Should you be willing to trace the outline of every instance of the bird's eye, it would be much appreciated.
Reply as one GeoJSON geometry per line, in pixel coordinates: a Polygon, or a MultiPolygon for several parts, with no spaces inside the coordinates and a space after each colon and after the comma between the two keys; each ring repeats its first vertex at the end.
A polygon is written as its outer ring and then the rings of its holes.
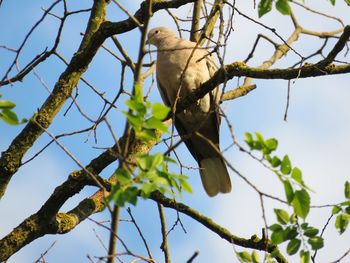
{"type": "Polygon", "coordinates": [[[156,29],[155,34],[158,34],[159,32],[159,30],[157,30],[156,29]]]}

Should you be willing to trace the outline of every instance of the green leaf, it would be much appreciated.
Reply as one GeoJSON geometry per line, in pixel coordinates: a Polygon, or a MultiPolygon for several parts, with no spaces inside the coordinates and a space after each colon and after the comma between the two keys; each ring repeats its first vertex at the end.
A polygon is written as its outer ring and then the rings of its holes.
{"type": "Polygon", "coordinates": [[[288,227],[284,230],[285,234],[285,238],[286,240],[290,240],[295,239],[298,235],[297,227],[296,226],[290,227],[290,226],[288,227]]]}
{"type": "Polygon", "coordinates": [[[287,248],[287,252],[289,255],[293,255],[298,252],[299,249],[301,244],[301,240],[297,239],[293,239],[288,243],[287,248]]]}
{"type": "Polygon", "coordinates": [[[340,234],[343,234],[345,231],[349,223],[350,215],[343,213],[341,213],[336,217],[335,226],[338,230],[340,234]]]}
{"type": "Polygon", "coordinates": [[[341,207],[337,206],[334,206],[332,210],[332,215],[336,215],[337,214],[341,211],[341,207]]]}
{"type": "Polygon", "coordinates": [[[16,104],[10,101],[6,100],[0,100],[0,109],[11,109],[15,107],[16,105],[16,104]]]}
{"type": "Polygon", "coordinates": [[[130,109],[136,112],[140,115],[145,115],[147,111],[146,105],[142,102],[139,102],[135,100],[126,100],[125,103],[130,109]]]}
{"type": "MultiPolygon", "coordinates": [[[[347,5],[350,6],[350,0],[344,0],[347,5]]],[[[334,0],[333,0],[334,2],[336,1],[334,0]]]]}
{"type": "Polygon", "coordinates": [[[127,170],[120,168],[115,172],[116,181],[121,185],[123,185],[130,184],[131,182],[131,177],[130,173],[127,170]]]}
{"type": "Polygon", "coordinates": [[[304,222],[306,223],[302,223],[301,226],[301,228],[304,230],[308,228],[308,223],[304,222]]]}
{"type": "Polygon", "coordinates": [[[162,162],[163,164],[164,156],[160,153],[156,153],[154,156],[153,154],[151,169],[154,168],[158,167],[162,162]]]}
{"type": "Polygon", "coordinates": [[[284,211],[286,210],[280,209],[274,209],[274,211],[276,215],[278,222],[280,222],[280,223],[285,225],[286,224],[287,224],[289,220],[289,216],[288,212],[284,211]]]}
{"type": "Polygon", "coordinates": [[[160,120],[162,120],[167,117],[168,113],[170,112],[170,108],[160,103],[154,103],[152,107],[152,115],[156,118],[160,120]]]}
{"type": "Polygon", "coordinates": [[[348,201],[341,202],[340,205],[343,206],[350,206],[350,200],[346,200],[348,201]]]}
{"type": "Polygon", "coordinates": [[[135,115],[129,112],[123,111],[121,112],[126,116],[128,120],[135,129],[140,129],[142,124],[143,118],[135,115]]]}
{"type": "Polygon", "coordinates": [[[253,144],[253,140],[254,141],[252,136],[251,133],[247,132],[245,134],[245,141],[250,148],[252,149],[253,144]]]}
{"type": "Polygon", "coordinates": [[[281,14],[285,15],[289,15],[291,14],[291,10],[287,0],[278,0],[276,3],[276,8],[281,14]]]}
{"type": "Polygon", "coordinates": [[[301,190],[295,191],[294,198],[292,202],[293,207],[296,214],[302,218],[305,219],[309,212],[310,208],[310,199],[309,195],[306,190],[302,189],[301,190]]]}
{"type": "Polygon", "coordinates": [[[296,167],[294,168],[293,168],[291,176],[295,181],[301,184],[303,184],[302,175],[302,173],[300,169],[296,167]]]}
{"type": "Polygon", "coordinates": [[[289,222],[292,224],[296,224],[298,220],[297,221],[298,217],[294,212],[290,217],[289,222]]]}
{"type": "Polygon", "coordinates": [[[324,246],[324,242],[322,237],[316,236],[317,237],[312,237],[308,239],[308,242],[311,246],[313,250],[316,250],[322,248],[324,246]]]}
{"type": "Polygon", "coordinates": [[[153,155],[144,155],[139,157],[138,163],[139,167],[143,170],[152,170],[159,166],[162,162],[163,163],[164,158],[162,154],[161,153],[157,153],[153,155]]]}
{"type": "Polygon", "coordinates": [[[281,172],[286,175],[290,174],[291,170],[291,165],[290,160],[288,156],[289,155],[285,155],[282,161],[280,169],[281,172]]]}
{"type": "Polygon", "coordinates": [[[334,7],[335,3],[336,0],[330,0],[330,2],[334,7]]]}
{"type": "Polygon", "coordinates": [[[279,224],[274,224],[270,226],[269,225],[269,229],[273,231],[278,231],[283,230],[282,226],[279,224]]]}
{"type": "Polygon", "coordinates": [[[137,201],[138,194],[138,190],[137,187],[129,187],[129,189],[128,187],[124,193],[124,197],[127,202],[132,204],[135,205],[136,205],[137,201]]]}
{"type": "Polygon", "coordinates": [[[272,138],[265,141],[266,148],[267,147],[271,152],[277,149],[278,145],[278,141],[276,139],[272,138]]]}
{"type": "Polygon", "coordinates": [[[20,123],[17,116],[12,110],[8,109],[3,109],[0,113],[1,119],[5,122],[11,125],[16,125],[20,124],[20,123]]]}
{"type": "Polygon", "coordinates": [[[137,187],[131,186],[133,187],[123,188],[122,188],[117,184],[112,187],[111,196],[110,194],[111,197],[114,201],[117,206],[124,206],[126,202],[127,203],[130,203],[134,205],[136,205],[137,201],[138,191],[137,187]]]}
{"type": "MultiPolygon", "coordinates": [[[[255,132],[255,135],[257,139],[255,141],[252,137],[248,144],[247,139],[246,141],[249,146],[250,146],[251,150],[259,150],[259,151],[265,148],[265,142],[263,137],[259,132],[255,132]]],[[[247,137],[247,134],[246,135],[247,137]]]]}
{"type": "Polygon", "coordinates": [[[147,118],[145,127],[149,129],[157,129],[167,133],[169,133],[167,126],[164,125],[162,121],[154,117],[152,117],[148,119],[147,118]]]}
{"type": "Polygon", "coordinates": [[[136,137],[146,142],[152,140],[156,138],[156,135],[153,129],[152,130],[148,129],[143,129],[145,130],[137,130],[135,131],[136,137]]]}
{"type": "Polygon", "coordinates": [[[312,227],[308,227],[308,229],[307,227],[305,231],[304,229],[304,235],[308,237],[313,237],[317,235],[319,231],[317,228],[312,227]]]}
{"type": "Polygon", "coordinates": [[[271,235],[271,241],[276,245],[277,245],[285,241],[286,239],[286,232],[285,234],[284,230],[279,230],[281,231],[274,231],[271,235]]]}
{"type": "Polygon", "coordinates": [[[178,187],[177,186],[177,182],[168,176],[168,174],[159,170],[155,172],[156,176],[152,178],[152,182],[156,183],[158,185],[162,185],[172,187],[170,186],[175,186],[176,188],[180,188],[178,187]]]}
{"type": "Polygon", "coordinates": [[[344,194],[347,199],[350,199],[350,184],[347,180],[345,183],[344,190],[344,194]]]}
{"type": "Polygon", "coordinates": [[[349,206],[345,208],[346,213],[350,215],[350,206],[349,206]]]}
{"type": "Polygon", "coordinates": [[[157,184],[153,183],[148,183],[150,184],[142,184],[141,187],[141,192],[142,190],[141,196],[144,198],[148,198],[152,192],[155,192],[153,191],[158,190],[158,188],[157,184]]]}
{"type": "Polygon", "coordinates": [[[252,262],[255,263],[259,263],[260,261],[260,259],[258,253],[254,250],[251,255],[252,259],[252,262]]]}
{"type": "Polygon", "coordinates": [[[245,135],[245,140],[243,141],[248,142],[252,142],[253,141],[253,137],[251,133],[249,132],[247,132],[243,135],[245,135]]]}
{"type": "Polygon", "coordinates": [[[267,13],[271,11],[272,7],[272,0],[261,0],[258,6],[258,12],[259,18],[261,17],[267,13]]]}
{"type": "Polygon", "coordinates": [[[301,250],[300,255],[300,263],[309,263],[310,261],[310,252],[308,251],[301,250]]]}
{"type": "Polygon", "coordinates": [[[177,162],[173,159],[168,156],[164,156],[164,160],[165,162],[169,162],[175,164],[177,164],[177,162]]]}
{"type": "Polygon", "coordinates": [[[181,179],[179,179],[180,184],[183,190],[189,193],[192,193],[192,189],[190,185],[187,180],[181,179]]]}
{"type": "Polygon", "coordinates": [[[262,150],[264,146],[263,143],[262,143],[259,141],[254,141],[252,147],[252,149],[258,150],[262,150]]]}
{"type": "Polygon", "coordinates": [[[291,204],[291,201],[292,203],[294,197],[294,193],[293,188],[289,180],[285,180],[284,182],[283,180],[284,187],[286,198],[288,203],[291,204]]]}
{"type": "Polygon", "coordinates": [[[134,92],[135,92],[133,96],[133,100],[135,100],[137,102],[143,103],[143,95],[141,85],[137,83],[135,83],[134,88],[134,92]]]}
{"type": "Polygon", "coordinates": [[[237,252],[236,254],[239,259],[243,262],[252,262],[252,258],[250,254],[248,252],[244,251],[242,252],[237,252]]]}
{"type": "Polygon", "coordinates": [[[257,140],[263,144],[265,144],[265,140],[262,134],[258,132],[255,132],[255,137],[256,135],[257,140]]]}
{"type": "Polygon", "coordinates": [[[274,169],[275,168],[277,167],[281,164],[281,160],[276,156],[274,156],[270,162],[270,163],[274,169]]]}

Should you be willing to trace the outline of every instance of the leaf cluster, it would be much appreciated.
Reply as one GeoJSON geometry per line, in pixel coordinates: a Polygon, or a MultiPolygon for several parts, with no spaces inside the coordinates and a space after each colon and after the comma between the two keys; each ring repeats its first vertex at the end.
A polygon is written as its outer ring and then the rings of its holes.
{"type": "MultiPolygon", "coordinates": [[[[8,124],[12,125],[16,125],[24,123],[28,120],[25,119],[19,120],[15,112],[12,109],[17,105],[13,102],[8,100],[4,100],[0,99],[0,116],[1,119],[8,124]]],[[[0,98],[2,97],[1,93],[0,95],[0,98]]]]}
{"type": "Polygon", "coordinates": [[[152,104],[148,100],[144,101],[141,88],[139,85],[135,84],[135,90],[134,95],[124,103],[129,107],[129,111],[123,111],[123,113],[127,118],[130,123],[134,129],[136,137],[144,141],[152,140],[152,139],[156,138],[155,131],[157,129],[167,133],[169,133],[167,128],[162,121],[168,114],[170,110],[170,108],[160,103],[156,103],[152,104]]]}
{"type": "Polygon", "coordinates": [[[332,210],[332,215],[338,215],[336,216],[335,225],[336,229],[338,230],[340,234],[343,234],[347,228],[349,224],[350,218],[350,183],[346,180],[344,187],[344,193],[346,200],[338,205],[334,206],[332,210]]]}
{"type": "MultiPolygon", "coordinates": [[[[291,2],[291,0],[261,0],[258,5],[258,13],[259,17],[261,17],[271,11],[273,7],[273,4],[275,4],[275,8],[282,14],[285,15],[289,15],[291,14],[291,10],[290,6],[288,2],[291,2]]],[[[329,2],[333,5],[335,5],[336,0],[329,0],[329,2]]],[[[346,4],[350,6],[350,0],[344,0],[346,4]]]]}
{"type": "MultiPolygon", "coordinates": [[[[114,201],[118,206],[124,206],[127,202],[136,205],[138,196],[144,198],[148,198],[152,192],[156,191],[174,196],[175,194],[174,190],[181,195],[182,190],[191,193],[192,189],[187,181],[187,176],[168,172],[168,163],[176,163],[176,161],[160,153],[154,154],[145,154],[141,155],[136,158],[136,172],[133,174],[126,164],[115,172],[115,176],[116,182],[113,186],[109,199],[114,201]]],[[[155,130],[157,129],[168,133],[167,127],[163,124],[162,120],[166,117],[170,110],[169,108],[159,103],[152,104],[148,101],[144,101],[140,87],[135,84],[135,93],[126,103],[130,111],[123,111],[135,132],[136,137],[144,141],[155,140],[156,138],[155,130]]]]}
{"type": "Polygon", "coordinates": [[[273,153],[277,150],[278,142],[275,138],[266,139],[259,133],[255,133],[255,137],[250,133],[245,133],[246,138],[245,140],[251,151],[259,151],[262,155],[262,162],[266,162],[277,176],[283,185],[287,204],[294,210],[291,214],[282,209],[274,209],[278,224],[277,222],[268,228],[272,231],[271,240],[276,245],[288,241],[287,250],[288,254],[293,255],[297,253],[304,241],[303,249],[300,252],[300,256],[301,262],[309,262],[310,258],[310,251],[306,248],[311,247],[312,251],[323,247],[323,238],[318,236],[319,230],[311,226],[305,221],[310,211],[310,197],[309,193],[310,189],[305,183],[302,176],[302,171],[297,167],[293,167],[288,155],[284,155],[282,159],[273,153]],[[300,220],[304,221],[302,224],[298,224],[300,220]],[[307,240],[307,245],[305,240],[307,240]]]}
{"type": "Polygon", "coordinates": [[[257,263],[261,262],[258,254],[255,250],[251,252],[253,253],[246,252],[248,251],[236,252],[236,253],[237,258],[241,261],[239,262],[248,262],[257,263]]]}

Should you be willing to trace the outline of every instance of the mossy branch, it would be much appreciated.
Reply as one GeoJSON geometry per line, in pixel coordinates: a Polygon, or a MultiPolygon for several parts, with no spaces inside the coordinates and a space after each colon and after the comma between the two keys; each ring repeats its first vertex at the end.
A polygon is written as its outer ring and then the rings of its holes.
{"type": "Polygon", "coordinates": [[[259,238],[258,236],[254,235],[249,239],[242,238],[234,235],[228,230],[214,222],[211,218],[205,216],[194,209],[184,204],[168,198],[158,192],[154,192],[151,196],[151,199],[161,204],[165,207],[171,208],[176,210],[181,213],[185,214],[203,225],[224,239],[231,243],[242,247],[266,251],[273,254],[275,258],[278,262],[288,262],[280,252],[277,246],[273,245],[267,240],[263,238],[259,238]]]}
{"type": "Polygon", "coordinates": [[[52,92],[38,111],[19,134],[12,142],[8,149],[2,153],[0,160],[0,199],[4,194],[8,184],[12,176],[18,169],[21,164],[22,157],[40,136],[43,132],[42,128],[47,129],[50,125],[55,117],[71,94],[73,90],[76,86],[81,76],[86,70],[88,65],[96,53],[99,47],[104,41],[104,37],[95,37],[101,25],[105,21],[106,4],[105,0],[94,1],[94,3],[84,38],[77,53],[73,57],[67,68],[61,75],[56,83],[52,92]]]}
{"type": "MultiPolygon", "coordinates": [[[[111,22],[105,21],[105,16],[107,1],[103,0],[96,0],[94,3],[84,37],[78,50],[65,70],[58,79],[52,92],[36,114],[32,118],[24,128],[12,142],[8,149],[3,152],[0,159],[0,200],[5,193],[8,184],[11,179],[12,175],[16,173],[21,164],[22,159],[24,155],[41,135],[43,132],[42,126],[45,130],[50,126],[56,116],[77,85],[82,75],[87,69],[102,43],[109,37],[115,34],[120,34],[132,30],[137,26],[133,20],[129,18],[120,22],[111,22]]],[[[173,1],[153,1],[152,10],[154,12],[166,8],[176,8],[188,3],[195,1],[193,0],[175,0],[173,1]]],[[[147,7],[144,1],[140,8],[136,13],[135,16],[139,21],[143,22],[145,18],[143,9],[147,7]]]]}
{"type": "MultiPolygon", "coordinates": [[[[117,150],[119,148],[124,149],[127,140],[129,145],[128,156],[124,157],[128,163],[134,163],[137,155],[148,153],[153,146],[155,145],[162,135],[162,132],[156,130],[156,139],[145,142],[136,139],[133,132],[130,134],[126,133],[118,142],[115,146],[107,150],[93,160],[83,169],[71,173],[66,181],[56,188],[53,193],[45,203],[39,210],[39,211],[26,219],[17,227],[0,241],[0,262],[6,260],[17,251],[36,239],[47,234],[62,234],[70,231],[82,221],[92,214],[102,211],[105,206],[105,197],[107,193],[101,189],[92,196],[80,202],[77,207],[66,213],[58,213],[59,210],[68,199],[82,190],[87,185],[95,185],[94,181],[86,174],[85,169],[94,174],[98,174],[109,165],[118,159],[120,155],[117,150]]],[[[113,183],[115,178],[111,176],[112,177],[103,184],[113,183]]]]}

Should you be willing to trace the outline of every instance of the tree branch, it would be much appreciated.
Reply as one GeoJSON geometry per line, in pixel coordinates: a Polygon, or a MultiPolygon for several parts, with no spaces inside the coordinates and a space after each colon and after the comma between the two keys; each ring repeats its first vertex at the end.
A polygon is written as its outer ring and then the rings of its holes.
{"type": "Polygon", "coordinates": [[[20,133],[12,142],[8,149],[2,153],[0,160],[0,199],[4,194],[8,184],[12,176],[18,169],[21,164],[22,157],[39,137],[43,132],[42,127],[47,130],[54,118],[71,94],[74,88],[77,84],[81,76],[86,70],[88,65],[96,53],[99,46],[103,44],[104,38],[95,34],[99,32],[100,25],[104,22],[106,7],[106,1],[100,0],[94,2],[89,21],[84,37],[77,53],[76,52],[66,70],[62,73],[53,90],[38,112],[32,118],[20,133]]]}
{"type": "Polygon", "coordinates": [[[192,22],[191,27],[190,40],[193,42],[197,42],[199,39],[199,30],[201,13],[201,9],[203,0],[198,0],[194,2],[193,9],[192,22]]]}
{"type": "MultiPolygon", "coordinates": [[[[79,203],[77,207],[66,213],[58,213],[59,210],[68,199],[82,190],[87,185],[95,185],[94,181],[86,174],[85,169],[94,174],[98,174],[110,164],[119,158],[118,148],[124,149],[126,142],[129,146],[127,159],[126,161],[130,163],[135,163],[136,155],[148,153],[151,148],[155,145],[162,135],[162,131],[156,131],[156,139],[145,143],[136,139],[132,131],[130,137],[127,133],[111,148],[107,150],[93,160],[83,169],[71,173],[66,181],[55,189],[53,193],[45,203],[39,210],[39,211],[26,219],[17,227],[0,241],[0,262],[6,260],[13,254],[29,243],[46,234],[60,234],[67,233],[92,214],[102,211],[105,206],[105,200],[107,193],[101,190],[96,192],[93,196],[85,199],[79,203]]],[[[115,177],[113,174],[108,180],[105,180],[105,185],[115,182],[115,177]]]]}
{"type": "Polygon", "coordinates": [[[211,218],[207,217],[195,210],[182,203],[180,203],[166,197],[158,192],[153,192],[150,198],[158,203],[162,204],[165,207],[171,208],[176,210],[190,217],[203,225],[207,228],[211,230],[222,238],[228,241],[228,242],[242,247],[266,251],[273,254],[275,258],[278,262],[288,262],[280,252],[277,246],[271,244],[264,239],[261,239],[255,235],[254,235],[249,239],[242,238],[234,235],[228,230],[221,226],[215,223],[211,218]]]}
{"type": "Polygon", "coordinates": [[[327,57],[327,58],[315,64],[305,64],[298,68],[274,69],[266,69],[259,67],[250,67],[242,62],[236,62],[226,65],[218,70],[213,76],[213,77],[204,83],[197,89],[178,102],[176,109],[176,113],[181,112],[188,107],[211,91],[219,85],[235,77],[247,77],[263,79],[284,79],[288,80],[298,78],[304,78],[328,75],[350,73],[350,64],[342,65],[337,65],[330,63],[328,58],[332,58],[342,50],[350,36],[350,24],[343,29],[345,30],[334,47],[327,57]]]}
{"type": "MultiPolygon", "coordinates": [[[[79,81],[81,76],[87,69],[94,56],[105,39],[115,34],[123,33],[132,30],[137,26],[134,21],[130,18],[123,21],[114,23],[105,21],[105,11],[107,4],[105,0],[99,0],[94,2],[87,29],[84,35],[81,45],[64,72],[60,76],[52,92],[40,109],[33,117],[36,120],[30,120],[24,128],[12,142],[8,149],[2,153],[0,160],[0,199],[1,199],[13,174],[17,171],[21,164],[21,161],[24,155],[41,135],[43,131],[40,127],[48,128],[56,115],[69,97],[79,81]]],[[[165,1],[160,0],[152,2],[152,12],[167,8],[176,8],[194,1],[195,0],[183,0],[165,1]]],[[[142,24],[146,17],[144,17],[146,5],[144,1],[139,9],[134,15],[142,24]]]]}

